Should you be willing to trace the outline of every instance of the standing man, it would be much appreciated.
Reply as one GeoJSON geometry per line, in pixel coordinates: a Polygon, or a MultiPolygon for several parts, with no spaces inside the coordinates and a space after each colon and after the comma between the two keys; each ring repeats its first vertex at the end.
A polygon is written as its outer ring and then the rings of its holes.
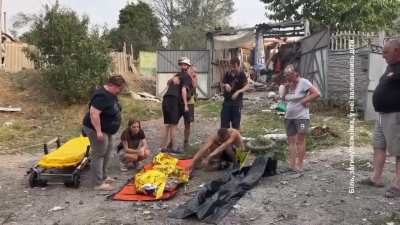
{"type": "Polygon", "coordinates": [[[372,177],[362,181],[359,183],[376,187],[383,187],[383,178],[382,176],[387,152],[396,158],[396,174],[393,180],[390,188],[386,191],[385,196],[389,198],[400,197],[400,100],[400,40],[393,40],[386,43],[383,50],[383,57],[388,64],[386,71],[382,76],[373,94],[373,103],[375,111],[379,113],[374,132],[373,144],[374,150],[374,168],[372,177]]]}
{"type": "Polygon", "coordinates": [[[91,99],[89,106],[89,111],[85,116],[83,122],[83,132],[89,137],[91,148],[91,168],[92,180],[94,181],[96,190],[112,190],[113,188],[112,184],[114,180],[107,176],[107,167],[110,155],[113,145],[112,139],[114,134],[118,131],[121,123],[121,107],[118,101],[117,95],[122,92],[127,83],[121,75],[112,75],[104,86],[97,89],[91,99]]]}
{"type": "Polygon", "coordinates": [[[221,86],[223,90],[224,101],[221,112],[221,128],[233,128],[238,130],[240,129],[241,115],[241,110],[243,106],[243,93],[248,90],[250,85],[247,80],[246,74],[240,69],[240,61],[238,57],[233,57],[230,61],[231,71],[227,72],[224,76],[221,86]]]}
{"type": "Polygon", "coordinates": [[[197,78],[197,68],[193,65],[189,68],[188,73],[189,77],[190,76],[192,84],[191,89],[192,89],[190,98],[188,102],[189,110],[189,111],[184,113],[183,115],[184,119],[184,147],[186,147],[189,143],[189,139],[191,131],[191,125],[194,121],[194,114],[196,99],[197,78]]]}
{"type": "Polygon", "coordinates": [[[191,65],[190,61],[187,57],[183,57],[177,61],[181,69],[181,71],[168,81],[168,88],[166,92],[163,97],[162,108],[164,119],[164,123],[166,127],[163,142],[161,149],[163,151],[179,153],[183,151],[175,150],[174,148],[176,141],[176,130],[180,117],[185,114],[189,112],[189,106],[188,102],[192,88],[192,82],[190,77],[188,74],[188,70],[191,65]]]}
{"type": "Polygon", "coordinates": [[[305,155],[305,138],[309,128],[310,123],[309,104],[321,96],[318,89],[311,84],[307,79],[301,78],[299,73],[293,65],[289,65],[285,68],[284,73],[286,80],[284,95],[284,99],[287,103],[287,107],[285,115],[285,124],[288,140],[288,157],[290,169],[297,172],[303,172],[303,167],[305,155]]]}

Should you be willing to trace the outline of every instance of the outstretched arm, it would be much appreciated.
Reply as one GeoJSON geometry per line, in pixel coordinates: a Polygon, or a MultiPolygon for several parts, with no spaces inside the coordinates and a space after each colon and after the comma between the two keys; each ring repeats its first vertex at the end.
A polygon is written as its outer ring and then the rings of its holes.
{"type": "Polygon", "coordinates": [[[234,135],[231,135],[230,138],[223,143],[212,152],[208,157],[209,158],[211,158],[223,152],[227,147],[231,145],[235,142],[235,138],[234,135]]]}
{"type": "Polygon", "coordinates": [[[192,162],[189,166],[190,168],[194,168],[193,167],[198,161],[202,159],[209,150],[211,147],[214,141],[214,137],[212,137],[208,139],[206,144],[196,153],[192,160],[192,162]]]}

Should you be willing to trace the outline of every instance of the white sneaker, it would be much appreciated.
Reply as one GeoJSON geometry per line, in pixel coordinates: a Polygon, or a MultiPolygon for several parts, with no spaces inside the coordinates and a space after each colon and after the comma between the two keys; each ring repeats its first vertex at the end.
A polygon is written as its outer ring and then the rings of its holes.
{"type": "Polygon", "coordinates": [[[120,165],[120,170],[123,172],[127,172],[128,170],[127,166],[126,165],[126,164],[121,162],[120,165]]]}
{"type": "Polygon", "coordinates": [[[103,181],[106,183],[111,184],[115,182],[115,179],[114,179],[110,177],[105,177],[107,178],[103,181]]]}
{"type": "Polygon", "coordinates": [[[94,186],[94,190],[105,191],[112,191],[114,188],[111,184],[107,183],[102,183],[102,184],[95,187],[94,186]]]}

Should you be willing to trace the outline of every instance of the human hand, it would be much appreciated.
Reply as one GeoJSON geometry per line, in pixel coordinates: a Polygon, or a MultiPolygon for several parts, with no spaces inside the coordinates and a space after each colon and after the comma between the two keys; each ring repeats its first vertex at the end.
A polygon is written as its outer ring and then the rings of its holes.
{"type": "Polygon", "coordinates": [[[302,101],[301,104],[305,107],[307,108],[311,105],[309,104],[311,103],[302,101]]]}
{"type": "Polygon", "coordinates": [[[96,133],[97,139],[98,141],[103,142],[104,140],[104,136],[102,132],[101,131],[96,133]]]}
{"type": "Polygon", "coordinates": [[[226,84],[224,85],[225,91],[230,92],[232,91],[232,87],[228,84],[226,84]]]}
{"type": "Polygon", "coordinates": [[[237,99],[240,93],[236,92],[232,95],[232,99],[234,100],[237,99]]]}
{"type": "Polygon", "coordinates": [[[185,112],[189,112],[189,107],[186,103],[185,105],[185,109],[184,107],[185,112]]]}
{"type": "Polygon", "coordinates": [[[209,157],[207,157],[202,161],[202,165],[205,167],[207,167],[209,164],[209,157]]]}
{"type": "Polygon", "coordinates": [[[187,169],[190,171],[192,171],[194,167],[194,164],[192,160],[187,166],[187,169]]]}

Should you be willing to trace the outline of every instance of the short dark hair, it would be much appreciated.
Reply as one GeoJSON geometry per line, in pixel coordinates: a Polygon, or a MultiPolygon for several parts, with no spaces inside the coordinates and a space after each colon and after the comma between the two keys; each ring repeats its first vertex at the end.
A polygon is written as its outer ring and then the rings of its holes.
{"type": "Polygon", "coordinates": [[[224,128],[220,128],[217,132],[217,136],[220,141],[224,141],[229,138],[229,134],[228,129],[224,128]]]}
{"type": "Polygon", "coordinates": [[[127,83],[126,82],[122,75],[113,75],[108,79],[107,84],[112,84],[120,87],[125,86],[126,86],[127,83]]]}
{"type": "Polygon", "coordinates": [[[141,128],[141,122],[140,121],[136,119],[130,118],[128,121],[128,128],[130,128],[133,124],[138,123],[139,125],[140,130],[141,128]]]}
{"type": "Polygon", "coordinates": [[[232,57],[230,60],[230,64],[233,65],[240,65],[240,61],[238,57],[232,57]]]}

